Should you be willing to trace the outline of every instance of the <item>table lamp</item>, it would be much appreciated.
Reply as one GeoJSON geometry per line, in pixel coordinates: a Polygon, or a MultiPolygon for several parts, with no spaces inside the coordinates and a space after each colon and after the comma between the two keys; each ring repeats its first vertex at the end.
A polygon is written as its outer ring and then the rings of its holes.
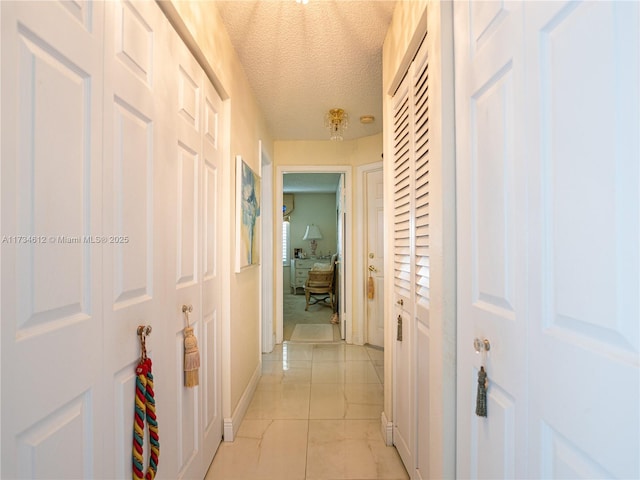
{"type": "Polygon", "coordinates": [[[311,225],[307,225],[303,240],[310,240],[311,256],[312,258],[316,256],[317,243],[316,240],[323,238],[321,233],[319,229],[316,225],[312,224],[311,225]]]}

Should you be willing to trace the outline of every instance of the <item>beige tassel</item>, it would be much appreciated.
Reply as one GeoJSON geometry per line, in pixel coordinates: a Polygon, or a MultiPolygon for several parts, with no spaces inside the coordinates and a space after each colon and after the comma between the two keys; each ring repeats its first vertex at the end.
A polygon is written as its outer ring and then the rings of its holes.
{"type": "Polygon", "coordinates": [[[194,387],[199,385],[199,377],[200,357],[196,338],[193,333],[193,328],[187,326],[184,330],[184,341],[185,355],[184,360],[185,382],[185,387],[194,387]]]}
{"type": "Polygon", "coordinates": [[[368,283],[367,294],[368,299],[373,299],[374,297],[374,282],[372,276],[370,275],[368,279],[368,283]]]}
{"type": "Polygon", "coordinates": [[[199,385],[199,377],[200,357],[197,344],[197,340],[193,333],[193,329],[190,325],[189,320],[189,314],[193,309],[191,305],[183,305],[182,310],[185,315],[187,326],[183,331],[184,337],[184,347],[185,351],[184,360],[184,368],[185,374],[184,379],[186,387],[194,387],[199,385]]]}

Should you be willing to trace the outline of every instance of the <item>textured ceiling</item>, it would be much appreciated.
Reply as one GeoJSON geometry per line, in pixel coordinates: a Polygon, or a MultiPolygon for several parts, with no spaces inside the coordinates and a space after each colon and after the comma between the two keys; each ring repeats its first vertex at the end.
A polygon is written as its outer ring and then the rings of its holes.
{"type": "Polygon", "coordinates": [[[372,0],[310,0],[306,6],[291,0],[239,0],[233,1],[215,0],[218,8],[275,140],[327,140],[330,134],[324,126],[324,115],[332,108],[342,108],[349,114],[349,126],[344,135],[345,141],[382,132],[382,46],[396,2],[372,0]],[[375,115],[374,124],[362,125],[358,119],[363,115],[375,115]]]}

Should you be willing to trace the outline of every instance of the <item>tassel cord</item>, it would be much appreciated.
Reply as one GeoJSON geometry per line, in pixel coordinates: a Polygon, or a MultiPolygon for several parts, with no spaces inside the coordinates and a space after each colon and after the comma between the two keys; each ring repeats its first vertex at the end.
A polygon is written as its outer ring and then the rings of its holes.
{"type": "Polygon", "coordinates": [[[487,373],[482,365],[478,373],[477,397],[476,404],[476,415],[482,417],[487,417],[487,400],[486,396],[488,384],[487,373]]]}
{"type": "Polygon", "coordinates": [[[184,380],[185,386],[190,388],[199,385],[199,378],[200,356],[198,348],[197,341],[189,321],[189,314],[192,310],[191,306],[183,305],[183,313],[185,314],[187,326],[185,327],[183,332],[184,338],[184,380]]]}
{"type": "Polygon", "coordinates": [[[369,299],[373,299],[375,294],[374,281],[371,275],[371,273],[368,278],[367,294],[368,298],[369,299]]]}
{"type": "Polygon", "coordinates": [[[149,358],[144,358],[139,364],[136,371],[135,411],[134,415],[132,461],[132,480],[154,480],[158,468],[160,447],[153,384],[152,363],[149,358]],[[146,473],[143,472],[144,464],[143,448],[144,444],[144,426],[145,418],[148,423],[150,451],[149,464],[146,473]]]}

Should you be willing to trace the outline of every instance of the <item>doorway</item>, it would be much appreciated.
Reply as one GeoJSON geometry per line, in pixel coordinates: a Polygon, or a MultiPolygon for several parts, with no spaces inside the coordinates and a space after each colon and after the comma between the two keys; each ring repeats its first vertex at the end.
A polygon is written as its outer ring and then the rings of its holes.
{"type": "Polygon", "coordinates": [[[283,174],[283,229],[282,233],[283,279],[283,340],[288,341],[304,332],[323,332],[323,339],[340,340],[340,333],[335,320],[337,313],[337,301],[334,260],[338,251],[343,249],[338,247],[338,229],[339,187],[342,174],[336,173],[295,173],[283,174]],[[308,298],[306,296],[308,279],[320,284],[308,298]]]}
{"type": "Polygon", "coordinates": [[[344,219],[351,206],[351,193],[341,185],[351,185],[351,167],[339,166],[330,167],[292,166],[278,168],[276,176],[276,198],[283,200],[283,194],[293,195],[293,209],[287,217],[276,215],[275,226],[277,233],[276,243],[283,246],[282,253],[274,258],[276,314],[275,336],[277,344],[289,339],[295,326],[295,320],[285,322],[285,294],[288,300],[287,309],[288,314],[293,308],[304,323],[330,323],[334,311],[338,312],[341,330],[339,337],[351,342],[349,329],[343,328],[348,324],[351,314],[350,302],[346,300],[351,298],[351,267],[342,263],[344,259],[349,257],[350,241],[348,235],[352,228],[345,228],[344,219]],[[306,301],[303,288],[307,270],[317,263],[330,263],[335,254],[336,261],[336,302],[332,306],[330,300],[320,300],[306,310],[306,301]],[[323,238],[316,240],[315,253],[311,248],[310,239],[304,240],[307,226],[318,226],[323,238]],[[300,284],[296,283],[296,275],[292,277],[291,272],[296,272],[295,260],[302,260],[300,271],[296,274],[304,278],[300,284]],[[288,234],[290,240],[285,247],[284,240],[288,234]]]}

